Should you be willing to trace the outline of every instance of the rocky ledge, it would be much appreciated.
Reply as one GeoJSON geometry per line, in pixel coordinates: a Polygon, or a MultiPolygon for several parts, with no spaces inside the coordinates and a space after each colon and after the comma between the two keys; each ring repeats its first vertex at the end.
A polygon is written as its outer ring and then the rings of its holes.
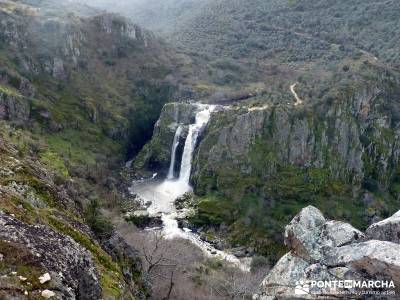
{"type": "MultiPolygon", "coordinates": [[[[388,219],[373,224],[367,229],[365,234],[346,223],[338,221],[326,220],[321,212],[313,206],[308,206],[295,216],[285,230],[285,243],[291,251],[283,256],[264,279],[261,285],[259,294],[253,297],[258,300],[287,299],[344,299],[376,299],[377,295],[357,295],[362,289],[357,287],[345,288],[338,286],[340,281],[384,281],[389,283],[389,287],[381,290],[375,286],[366,290],[378,293],[382,291],[399,294],[400,288],[400,246],[399,242],[400,228],[400,211],[388,219]],[[331,286],[319,286],[314,283],[318,281],[331,282],[331,286]],[[336,287],[333,281],[337,281],[336,287]],[[343,294],[345,292],[352,294],[343,294]]],[[[377,299],[396,299],[389,295],[381,296],[377,299]]]]}

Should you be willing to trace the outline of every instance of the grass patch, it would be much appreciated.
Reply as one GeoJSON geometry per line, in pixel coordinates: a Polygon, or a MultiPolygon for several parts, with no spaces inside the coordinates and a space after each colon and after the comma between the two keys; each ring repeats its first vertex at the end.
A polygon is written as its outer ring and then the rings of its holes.
{"type": "Polygon", "coordinates": [[[7,86],[1,85],[0,86],[0,93],[10,96],[17,97],[22,97],[21,93],[15,89],[7,86]]]}
{"type": "Polygon", "coordinates": [[[48,167],[57,172],[61,175],[65,177],[69,177],[69,173],[62,158],[56,153],[49,150],[41,154],[41,158],[42,162],[46,164],[48,167]]]}
{"type": "Polygon", "coordinates": [[[192,217],[191,222],[195,224],[206,224],[219,225],[223,223],[231,223],[234,219],[236,213],[235,209],[235,205],[227,198],[218,196],[217,194],[212,194],[207,196],[200,199],[197,205],[197,211],[196,215],[192,217]]]}

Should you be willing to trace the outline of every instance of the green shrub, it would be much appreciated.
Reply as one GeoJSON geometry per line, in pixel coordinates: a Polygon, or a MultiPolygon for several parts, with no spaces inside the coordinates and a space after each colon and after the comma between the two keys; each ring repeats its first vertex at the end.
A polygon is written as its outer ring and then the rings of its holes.
{"type": "Polygon", "coordinates": [[[114,229],[112,223],[107,219],[101,215],[100,211],[100,207],[97,199],[92,199],[88,205],[85,210],[85,220],[90,227],[96,235],[97,236],[101,238],[108,237],[114,229]]]}

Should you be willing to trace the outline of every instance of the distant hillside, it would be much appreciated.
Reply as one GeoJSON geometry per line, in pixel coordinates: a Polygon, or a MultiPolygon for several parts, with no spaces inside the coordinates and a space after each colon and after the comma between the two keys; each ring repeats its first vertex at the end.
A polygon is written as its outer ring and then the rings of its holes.
{"type": "MultiPolygon", "coordinates": [[[[247,1],[235,0],[196,1],[190,0],[152,0],[120,1],[116,4],[108,0],[89,0],[88,3],[120,12],[131,17],[139,23],[165,36],[169,36],[171,40],[188,49],[217,55],[228,54],[239,57],[249,55],[246,50],[257,48],[271,52],[285,48],[275,44],[280,42],[277,38],[277,34],[283,34],[298,33],[331,43],[337,44],[348,49],[355,48],[370,52],[377,57],[389,63],[399,64],[398,42],[400,33],[400,2],[393,0],[384,1],[366,0],[339,1],[319,0],[273,0],[269,1],[259,0],[251,0],[247,1]]],[[[298,46],[288,42],[285,46],[298,46]]]]}
{"type": "Polygon", "coordinates": [[[110,1],[102,0],[103,6],[119,11],[132,18],[141,24],[155,30],[156,34],[164,36],[175,47],[192,58],[197,65],[203,65],[207,69],[208,81],[218,86],[228,85],[246,87],[251,90],[263,89],[276,84],[283,79],[294,78],[310,72],[321,74],[326,72],[332,66],[348,61],[361,59],[388,65],[399,68],[400,64],[399,44],[400,32],[400,2],[393,1],[356,0],[352,1],[304,0],[251,0],[247,1],[235,0],[196,1],[188,0],[161,0],[120,2],[116,5],[110,7],[110,1]]]}
{"type": "Polygon", "coordinates": [[[315,42],[325,46],[334,43],[349,51],[355,48],[370,52],[384,61],[398,65],[400,61],[398,50],[398,43],[400,32],[400,3],[396,1],[379,1],[369,0],[365,1],[289,0],[276,0],[272,1],[252,0],[248,1],[226,0],[211,1],[207,6],[193,14],[191,19],[181,26],[179,30],[171,35],[174,40],[191,49],[200,49],[217,55],[228,54],[237,57],[253,55],[253,49],[259,49],[259,53],[268,57],[285,55],[287,59],[305,59],[298,55],[293,56],[293,48],[299,47],[298,39],[307,41],[300,50],[307,51],[304,55],[309,57],[321,55],[319,50],[327,49],[315,49],[315,42]],[[281,37],[285,35],[289,38],[285,41],[281,37]]]}

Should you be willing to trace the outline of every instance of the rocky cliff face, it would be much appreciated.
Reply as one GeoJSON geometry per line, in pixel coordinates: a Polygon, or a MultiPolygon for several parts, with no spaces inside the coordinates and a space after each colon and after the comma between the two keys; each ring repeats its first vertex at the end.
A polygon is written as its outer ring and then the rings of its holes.
{"type": "Polygon", "coordinates": [[[0,140],[0,299],[37,299],[41,298],[66,299],[132,299],[144,297],[145,292],[140,275],[142,270],[138,253],[115,233],[111,232],[103,237],[101,245],[90,228],[85,223],[80,205],[82,200],[76,191],[77,187],[73,180],[64,180],[58,175],[39,162],[37,158],[23,155],[1,138],[0,140]]]}
{"type": "Polygon", "coordinates": [[[326,220],[320,211],[314,207],[310,206],[303,209],[291,222],[285,229],[285,243],[291,251],[283,256],[262,282],[260,294],[253,298],[258,299],[306,299],[315,299],[316,295],[325,299],[354,299],[364,299],[365,296],[357,294],[366,289],[354,287],[350,288],[336,287],[320,287],[313,285],[311,281],[331,281],[348,280],[361,281],[376,280],[393,281],[393,286],[383,290],[387,291],[398,292],[400,281],[399,273],[400,267],[400,260],[396,254],[400,249],[397,239],[397,233],[393,232],[392,228],[398,226],[397,214],[388,219],[372,225],[368,228],[365,234],[346,223],[336,221],[326,220]],[[345,290],[350,293],[346,295],[342,294],[345,290]]]}
{"type": "Polygon", "coordinates": [[[47,73],[57,79],[67,79],[73,70],[84,67],[93,57],[93,47],[100,35],[104,42],[112,42],[114,52],[122,47],[123,43],[133,43],[138,47],[151,47],[156,41],[152,34],[131,23],[127,19],[111,14],[102,14],[83,18],[72,14],[68,16],[59,11],[48,11],[42,8],[40,4],[29,6],[24,6],[7,1],[1,5],[0,13],[2,21],[0,25],[0,37],[4,44],[15,51],[16,59],[26,75],[37,75],[43,73],[47,73]]]}
{"type": "Polygon", "coordinates": [[[169,103],[164,106],[154,129],[152,139],[145,146],[136,158],[134,164],[134,168],[136,171],[136,175],[140,177],[145,177],[157,172],[161,177],[166,175],[170,164],[171,152],[174,136],[178,126],[182,126],[183,130],[180,140],[180,147],[177,152],[181,154],[183,149],[184,141],[187,134],[188,126],[193,123],[197,109],[195,104],[185,103],[169,103]]]}
{"type": "Polygon", "coordinates": [[[6,120],[14,122],[21,125],[25,124],[28,122],[30,114],[30,108],[28,104],[24,100],[20,94],[9,89],[5,89],[0,90],[0,120],[6,120]]]}
{"type": "Polygon", "coordinates": [[[285,105],[272,105],[259,109],[232,110],[228,109],[217,114],[212,118],[208,132],[199,147],[196,171],[193,176],[199,192],[213,187],[202,185],[202,177],[210,175],[217,178],[222,176],[221,172],[231,169],[243,176],[252,176],[259,175],[261,180],[267,180],[279,171],[280,167],[289,165],[302,168],[314,168],[326,170],[331,179],[339,179],[359,185],[365,180],[370,179],[375,180],[384,187],[389,187],[396,172],[400,151],[399,139],[400,129],[394,112],[386,109],[390,102],[395,102],[399,94],[398,80],[382,75],[380,82],[350,83],[344,88],[333,87],[335,95],[331,98],[306,107],[293,107],[285,105]]]}

